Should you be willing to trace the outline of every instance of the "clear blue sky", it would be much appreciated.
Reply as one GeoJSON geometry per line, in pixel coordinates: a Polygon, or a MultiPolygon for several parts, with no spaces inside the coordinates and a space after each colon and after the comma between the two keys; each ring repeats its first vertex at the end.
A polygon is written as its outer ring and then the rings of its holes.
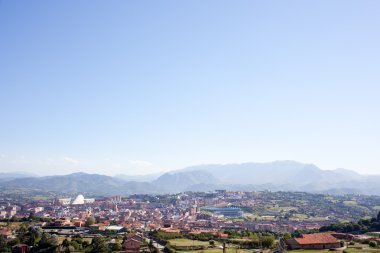
{"type": "Polygon", "coordinates": [[[9,0],[0,2],[0,171],[26,171],[42,174],[62,174],[77,171],[93,172],[113,175],[117,173],[137,174],[176,169],[191,165],[211,163],[258,162],[278,160],[294,160],[315,164],[323,169],[345,168],[367,173],[380,173],[380,1],[215,1],[27,1],[9,0]]]}

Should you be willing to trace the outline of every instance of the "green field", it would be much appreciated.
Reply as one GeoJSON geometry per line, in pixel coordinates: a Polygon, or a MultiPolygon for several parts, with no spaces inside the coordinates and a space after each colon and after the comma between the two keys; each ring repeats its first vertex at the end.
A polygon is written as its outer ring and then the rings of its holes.
{"type": "Polygon", "coordinates": [[[292,220],[298,220],[302,221],[303,220],[316,221],[320,221],[327,220],[327,218],[325,217],[313,216],[309,216],[305,214],[295,214],[294,216],[289,219],[292,220]]]}
{"type": "Polygon", "coordinates": [[[209,242],[207,241],[202,241],[194,240],[179,238],[180,239],[175,239],[169,240],[169,243],[174,246],[209,246],[209,242]]]}
{"type": "Polygon", "coordinates": [[[38,195],[33,197],[32,198],[32,199],[37,201],[40,200],[48,200],[49,198],[49,196],[42,196],[38,195]]]}
{"type": "Polygon", "coordinates": [[[341,251],[337,251],[321,250],[290,250],[286,252],[297,253],[321,253],[330,252],[334,252],[338,253],[339,252],[343,252],[341,251]]]}
{"type": "Polygon", "coordinates": [[[293,217],[290,218],[290,220],[308,220],[309,218],[307,215],[303,214],[294,214],[293,217]]]}
{"type": "Polygon", "coordinates": [[[344,201],[344,204],[348,206],[352,206],[357,205],[359,204],[354,200],[350,200],[352,201],[344,201]]]}
{"type": "Polygon", "coordinates": [[[346,252],[351,253],[361,253],[365,252],[372,253],[380,253],[380,249],[378,247],[377,249],[369,248],[369,246],[365,244],[357,244],[353,246],[349,246],[346,250],[346,252]]]}
{"type": "MultiPolygon", "coordinates": [[[[380,249],[373,249],[368,247],[368,245],[360,244],[360,245],[358,244],[354,246],[349,246],[346,250],[345,248],[345,252],[352,253],[380,253],[380,249]]],[[[287,252],[296,253],[317,253],[334,252],[338,253],[339,252],[344,252],[341,250],[334,251],[324,250],[291,250],[287,252]]]]}
{"type": "MultiPolygon", "coordinates": [[[[172,239],[174,240],[169,240],[170,244],[175,247],[175,246],[179,246],[183,247],[187,246],[191,247],[192,246],[203,246],[208,247],[210,242],[206,241],[202,241],[186,239],[172,239]]],[[[223,251],[221,244],[219,242],[215,242],[216,246],[213,248],[208,248],[200,250],[178,250],[175,252],[182,253],[197,253],[195,252],[202,253],[222,253],[223,251]]],[[[229,253],[237,253],[242,252],[247,253],[251,253],[255,251],[255,249],[239,249],[235,247],[237,246],[230,244],[226,244],[226,252],[229,253]]]]}
{"type": "MultiPolygon", "coordinates": [[[[183,253],[222,253],[223,251],[223,250],[218,248],[215,248],[211,249],[202,250],[192,251],[178,251],[176,252],[183,253]]],[[[251,253],[254,251],[252,250],[248,250],[244,249],[244,250],[232,248],[227,248],[226,252],[229,253],[243,252],[247,253],[251,253]]]]}
{"type": "Polygon", "coordinates": [[[364,252],[369,253],[380,253],[380,249],[370,249],[366,248],[368,249],[357,250],[359,249],[346,249],[346,252],[351,253],[366,253],[364,252]]]}

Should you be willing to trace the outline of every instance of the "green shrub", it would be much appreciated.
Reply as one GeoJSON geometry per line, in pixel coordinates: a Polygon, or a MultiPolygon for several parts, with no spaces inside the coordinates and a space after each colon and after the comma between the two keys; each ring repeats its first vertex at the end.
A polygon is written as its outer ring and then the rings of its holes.
{"type": "Polygon", "coordinates": [[[369,246],[373,248],[377,247],[377,242],[375,241],[370,241],[369,244],[369,246]]]}

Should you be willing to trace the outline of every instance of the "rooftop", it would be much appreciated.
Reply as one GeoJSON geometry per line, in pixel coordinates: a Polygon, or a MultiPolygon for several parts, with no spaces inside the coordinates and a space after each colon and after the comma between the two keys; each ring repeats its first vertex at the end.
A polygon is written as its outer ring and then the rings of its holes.
{"type": "Polygon", "coordinates": [[[301,245],[308,244],[321,244],[334,243],[338,243],[339,241],[334,237],[330,234],[326,233],[317,233],[313,234],[304,234],[299,238],[295,238],[296,242],[301,245]]]}

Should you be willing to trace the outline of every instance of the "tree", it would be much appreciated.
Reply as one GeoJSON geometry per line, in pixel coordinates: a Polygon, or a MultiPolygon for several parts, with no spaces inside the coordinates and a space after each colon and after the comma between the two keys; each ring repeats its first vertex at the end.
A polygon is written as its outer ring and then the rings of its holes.
{"type": "Polygon", "coordinates": [[[8,243],[9,246],[13,246],[20,243],[20,239],[19,238],[16,238],[9,240],[8,243]]]}
{"type": "Polygon", "coordinates": [[[257,233],[253,233],[251,237],[251,240],[257,245],[259,245],[260,241],[260,239],[257,233]]]}
{"type": "Polygon", "coordinates": [[[38,245],[38,247],[41,251],[41,249],[46,249],[46,251],[54,251],[57,246],[58,246],[59,242],[57,235],[51,235],[48,233],[43,233],[41,237],[41,239],[38,245]]]}
{"type": "Polygon", "coordinates": [[[30,220],[34,220],[36,217],[34,212],[30,212],[29,215],[28,219],[30,220]]]}
{"type": "Polygon", "coordinates": [[[17,232],[19,240],[21,240],[19,241],[23,243],[26,241],[23,241],[27,238],[25,236],[28,231],[28,229],[24,223],[22,223],[19,228],[17,232]]]}
{"type": "Polygon", "coordinates": [[[262,246],[265,248],[271,248],[274,244],[275,241],[273,236],[265,235],[267,236],[262,236],[262,246]]]}
{"type": "Polygon", "coordinates": [[[86,221],[85,226],[88,227],[96,223],[94,222],[96,221],[94,217],[92,216],[90,217],[88,217],[86,221]]]}
{"type": "Polygon", "coordinates": [[[62,242],[62,246],[65,247],[69,247],[70,245],[70,243],[68,239],[66,237],[62,242]]]}
{"type": "Polygon", "coordinates": [[[42,229],[39,227],[31,227],[29,228],[30,236],[30,242],[29,244],[34,247],[38,245],[39,241],[41,240],[42,234],[42,229]]]}
{"type": "Polygon", "coordinates": [[[377,218],[380,222],[380,210],[377,216],[377,218]]]}
{"type": "Polygon", "coordinates": [[[77,234],[72,237],[71,242],[75,241],[79,244],[83,244],[84,241],[83,240],[82,236],[78,234],[77,234]]]}
{"type": "Polygon", "coordinates": [[[90,249],[89,253],[106,253],[110,252],[109,248],[107,246],[103,237],[94,237],[91,244],[91,251],[90,249]]]}
{"type": "Polygon", "coordinates": [[[5,239],[1,236],[0,237],[0,252],[11,252],[11,250],[5,239]]]}
{"type": "Polygon", "coordinates": [[[369,246],[373,248],[377,247],[377,242],[375,241],[370,241],[369,244],[369,246]]]}
{"type": "Polygon", "coordinates": [[[210,240],[209,243],[210,246],[213,247],[215,246],[215,241],[214,240],[210,240]]]}
{"type": "Polygon", "coordinates": [[[120,243],[115,243],[114,245],[113,243],[112,250],[113,251],[120,251],[122,248],[122,244],[120,243]]]}
{"type": "Polygon", "coordinates": [[[19,219],[18,217],[14,215],[14,216],[11,217],[10,221],[13,222],[19,222],[20,221],[20,217],[19,219]]]}

